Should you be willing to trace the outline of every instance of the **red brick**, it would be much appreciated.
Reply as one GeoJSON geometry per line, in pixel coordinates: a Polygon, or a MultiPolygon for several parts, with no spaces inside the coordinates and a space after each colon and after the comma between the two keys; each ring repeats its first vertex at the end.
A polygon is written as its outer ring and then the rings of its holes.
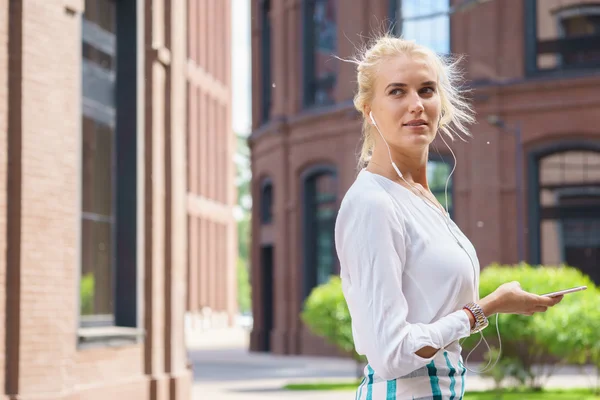
{"type": "MultiPolygon", "coordinates": [[[[184,23],[187,1],[171,0],[170,21],[159,7],[145,13],[146,40],[139,52],[145,56],[145,98],[140,99],[139,107],[144,112],[145,130],[138,135],[146,150],[138,164],[141,184],[139,246],[140,271],[143,276],[143,327],[147,336],[142,343],[116,347],[78,348],[77,343],[80,238],[81,76],[81,22],[82,0],[32,0],[10,4],[22,4],[22,19],[11,19],[12,35],[22,29],[22,43],[11,48],[11,59],[23,60],[9,68],[9,22],[7,1],[0,8],[0,193],[0,209],[6,210],[10,195],[14,205],[20,192],[19,215],[0,214],[0,320],[4,328],[0,330],[0,388],[6,388],[6,374],[16,377],[8,389],[21,399],[132,399],[189,400],[192,375],[187,366],[184,333],[185,298],[188,291],[188,263],[196,276],[204,276],[199,269],[210,270],[222,292],[208,305],[233,317],[235,310],[235,287],[224,282],[234,282],[235,258],[224,253],[236,247],[231,234],[225,244],[222,230],[236,230],[232,212],[235,201],[231,161],[233,152],[230,118],[229,53],[230,6],[212,1],[220,14],[207,17],[202,38],[196,26],[188,31],[184,23]],[[188,122],[191,117],[204,124],[207,109],[198,109],[198,102],[186,113],[188,98],[186,84],[213,104],[211,130],[191,131],[188,122]],[[200,237],[206,244],[188,243],[187,216],[192,220],[203,218],[220,228],[220,237],[200,237]],[[220,168],[213,168],[203,160],[188,161],[188,156],[199,157],[197,151],[187,152],[188,137],[200,135],[219,154],[212,153],[220,168]],[[189,73],[186,47],[187,35],[194,35],[192,43],[211,41],[213,50],[189,73]],[[13,303],[8,311],[5,304],[7,245],[9,239],[19,250],[11,260],[19,286],[9,288],[13,303]],[[218,249],[210,265],[186,258],[189,246],[218,249]],[[187,175],[198,179],[201,167],[207,168],[202,185],[212,182],[211,197],[188,188],[187,175]],[[21,143],[21,153],[9,170],[7,149],[9,137],[21,143]],[[214,216],[201,209],[194,212],[188,205],[190,198],[219,210],[214,216]],[[9,98],[9,79],[22,95],[22,99],[9,98]],[[7,188],[7,176],[21,178],[14,190],[7,188]],[[5,350],[6,332],[17,334],[5,350]],[[157,45],[160,59],[147,49],[157,45]],[[20,228],[20,235],[7,238],[6,232],[16,233],[20,228]],[[9,132],[9,115],[14,126],[9,132]],[[7,228],[7,216],[14,225],[7,228]]],[[[190,286],[198,299],[201,283],[190,286]]]]}
{"type": "MultiPolygon", "coordinates": [[[[333,352],[332,348],[305,332],[299,319],[303,265],[301,184],[300,177],[305,168],[318,163],[330,163],[338,169],[339,202],[356,177],[357,153],[360,149],[361,121],[351,102],[356,89],[355,65],[340,62],[336,93],[337,105],[303,110],[301,1],[271,2],[272,48],[272,75],[277,84],[272,90],[273,104],[270,121],[262,121],[261,42],[260,0],[252,0],[252,37],[253,133],[251,138],[252,156],[252,194],[254,207],[252,217],[252,265],[254,329],[251,340],[251,348],[258,351],[263,335],[271,335],[274,353],[333,352]],[[274,244],[274,330],[265,333],[260,247],[264,244],[274,244]],[[260,226],[260,183],[268,176],[274,184],[274,226],[260,226]]],[[[521,121],[525,154],[543,144],[565,139],[579,139],[591,142],[600,139],[598,104],[599,77],[591,75],[536,80],[525,77],[523,2],[519,0],[504,0],[484,4],[451,18],[452,52],[466,55],[466,76],[470,82],[488,80],[494,84],[476,87],[474,105],[479,123],[472,128],[473,137],[467,144],[457,140],[451,145],[459,161],[453,177],[455,184],[455,220],[476,247],[482,268],[493,262],[517,263],[516,190],[514,138],[486,124],[485,116],[499,113],[509,126],[521,121]]],[[[363,37],[370,37],[374,19],[382,22],[386,17],[388,0],[356,0],[353,8],[337,6],[338,44],[336,56],[350,58],[363,37]]],[[[445,157],[452,158],[444,143],[434,143],[445,157]]]]}

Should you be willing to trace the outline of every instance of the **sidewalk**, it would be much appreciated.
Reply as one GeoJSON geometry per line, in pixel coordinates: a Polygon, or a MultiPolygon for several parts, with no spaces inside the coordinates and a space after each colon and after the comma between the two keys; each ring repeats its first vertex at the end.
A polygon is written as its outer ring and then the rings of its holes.
{"type": "MultiPolygon", "coordinates": [[[[238,329],[205,333],[189,341],[190,360],[194,365],[194,399],[231,400],[283,399],[330,400],[354,399],[354,391],[328,391],[324,392],[308,391],[291,391],[281,390],[284,385],[295,382],[338,381],[349,381],[354,379],[356,368],[353,361],[344,359],[327,357],[282,356],[260,353],[251,353],[247,352],[248,335],[245,331],[238,329]]],[[[561,369],[551,378],[546,386],[552,388],[586,387],[590,385],[593,371],[588,369],[589,376],[581,375],[576,367],[566,367],[561,369]]],[[[468,390],[483,390],[493,387],[492,381],[467,372],[468,390]]],[[[481,365],[468,365],[472,369],[480,369],[481,365]]]]}

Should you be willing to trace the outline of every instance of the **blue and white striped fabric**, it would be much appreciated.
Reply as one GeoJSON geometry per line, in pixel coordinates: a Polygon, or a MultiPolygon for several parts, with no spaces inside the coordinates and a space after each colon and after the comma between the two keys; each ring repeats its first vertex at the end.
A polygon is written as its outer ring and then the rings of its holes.
{"type": "Polygon", "coordinates": [[[465,392],[465,378],[466,370],[459,355],[445,351],[440,351],[432,361],[424,367],[416,370],[405,376],[392,380],[384,380],[378,377],[369,364],[365,368],[365,376],[356,392],[355,400],[462,400],[465,392]]]}

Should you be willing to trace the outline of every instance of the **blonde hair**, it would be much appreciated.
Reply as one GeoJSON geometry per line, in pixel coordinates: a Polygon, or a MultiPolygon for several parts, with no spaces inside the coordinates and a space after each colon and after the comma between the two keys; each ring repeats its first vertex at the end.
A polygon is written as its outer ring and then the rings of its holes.
{"type": "Polygon", "coordinates": [[[467,136],[471,136],[466,126],[474,122],[474,111],[463,95],[468,90],[460,88],[460,84],[462,77],[458,65],[462,58],[454,59],[450,56],[443,56],[438,54],[426,47],[409,40],[392,36],[388,33],[384,33],[367,44],[356,58],[342,61],[351,61],[357,65],[357,78],[358,90],[353,100],[356,110],[362,114],[363,118],[362,132],[363,141],[359,159],[359,168],[363,167],[368,161],[372,153],[374,145],[374,140],[368,117],[365,113],[365,106],[373,100],[375,82],[378,72],[377,67],[384,60],[404,54],[420,57],[426,60],[437,74],[439,93],[441,101],[441,111],[440,128],[441,132],[453,140],[455,135],[459,137],[461,133],[467,136]]]}

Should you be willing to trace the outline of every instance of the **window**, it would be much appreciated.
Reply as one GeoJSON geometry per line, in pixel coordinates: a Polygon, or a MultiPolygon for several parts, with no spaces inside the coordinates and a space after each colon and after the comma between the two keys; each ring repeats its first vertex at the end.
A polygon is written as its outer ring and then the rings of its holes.
{"type": "Polygon", "coordinates": [[[450,51],[450,19],[449,15],[450,7],[450,0],[390,0],[390,18],[394,26],[394,31],[396,35],[411,40],[428,47],[440,54],[448,54],[450,51]]]}
{"type": "Polygon", "coordinates": [[[539,159],[537,166],[538,182],[538,195],[536,200],[538,207],[538,217],[539,247],[538,254],[540,263],[546,265],[556,265],[564,263],[577,267],[593,278],[596,282],[600,282],[600,271],[597,267],[600,257],[600,152],[588,150],[565,150],[546,155],[539,159]]]}
{"type": "Polygon", "coordinates": [[[441,205],[446,209],[446,183],[448,180],[447,197],[447,204],[448,212],[452,218],[454,216],[453,201],[453,178],[448,179],[454,165],[439,157],[431,156],[427,166],[428,183],[431,191],[441,205]]]}
{"type": "Polygon", "coordinates": [[[260,218],[262,224],[268,224],[272,223],[273,219],[273,209],[272,211],[273,203],[273,186],[270,180],[266,180],[262,185],[261,191],[261,195],[260,204],[261,204],[260,211],[260,218]]]}
{"type": "Polygon", "coordinates": [[[334,238],[335,221],[337,213],[337,179],[335,171],[329,168],[320,168],[307,174],[304,180],[304,242],[305,246],[304,283],[304,299],[308,296],[313,288],[328,281],[331,275],[336,273],[337,258],[335,253],[334,238]]]}
{"type": "Polygon", "coordinates": [[[80,324],[82,328],[102,326],[114,326],[137,327],[136,215],[137,189],[136,172],[136,103],[136,69],[131,67],[137,65],[136,36],[136,2],[123,2],[112,0],[86,0],[82,23],[82,99],[81,132],[82,138],[81,181],[81,271],[80,294],[80,324]]]}
{"type": "Polygon", "coordinates": [[[305,106],[330,104],[335,102],[335,89],[337,70],[337,64],[332,56],[336,53],[337,43],[336,0],[307,0],[303,2],[304,16],[304,102],[305,106]]]}
{"type": "Polygon", "coordinates": [[[82,124],[82,212],[81,218],[82,230],[81,300],[80,304],[82,319],[108,325],[114,324],[113,305],[113,275],[115,231],[114,198],[115,176],[114,166],[115,162],[114,151],[116,117],[114,96],[116,73],[116,31],[115,4],[111,1],[88,1],[82,23],[82,80],[83,97],[82,124]]]}
{"type": "Polygon", "coordinates": [[[262,121],[263,123],[269,120],[272,101],[272,96],[271,92],[272,88],[271,63],[271,23],[270,19],[271,5],[271,0],[261,0],[261,20],[262,24],[261,37],[261,50],[262,98],[262,121]]]}
{"type": "Polygon", "coordinates": [[[573,69],[597,68],[600,64],[600,5],[586,4],[580,1],[526,0],[526,48],[527,70],[529,74],[541,71],[549,71],[573,69]]]}

